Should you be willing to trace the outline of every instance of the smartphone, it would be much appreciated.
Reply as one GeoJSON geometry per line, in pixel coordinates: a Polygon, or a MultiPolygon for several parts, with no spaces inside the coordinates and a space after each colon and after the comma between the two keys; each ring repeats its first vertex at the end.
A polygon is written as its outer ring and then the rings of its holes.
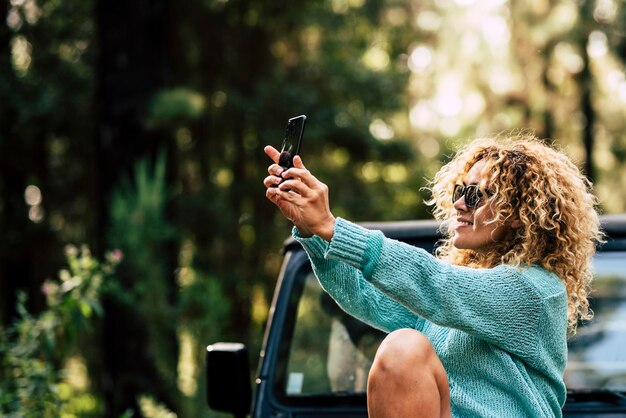
{"type": "Polygon", "coordinates": [[[305,115],[301,115],[289,119],[285,131],[284,139],[282,144],[278,165],[287,169],[293,167],[293,157],[299,154],[306,120],[307,119],[305,115]]]}

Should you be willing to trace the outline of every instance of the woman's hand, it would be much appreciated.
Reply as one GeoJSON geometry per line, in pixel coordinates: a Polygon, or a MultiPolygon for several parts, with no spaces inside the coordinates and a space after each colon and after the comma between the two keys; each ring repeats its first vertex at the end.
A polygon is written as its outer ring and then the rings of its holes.
{"type": "Polygon", "coordinates": [[[299,156],[294,156],[294,167],[286,170],[277,164],[281,152],[270,146],[266,146],[264,151],[274,162],[268,169],[269,176],[264,179],[264,184],[267,189],[266,196],[271,201],[280,209],[284,216],[296,226],[302,236],[318,235],[329,242],[333,235],[335,219],[330,210],[328,192],[328,187],[312,175],[304,166],[299,156]]]}

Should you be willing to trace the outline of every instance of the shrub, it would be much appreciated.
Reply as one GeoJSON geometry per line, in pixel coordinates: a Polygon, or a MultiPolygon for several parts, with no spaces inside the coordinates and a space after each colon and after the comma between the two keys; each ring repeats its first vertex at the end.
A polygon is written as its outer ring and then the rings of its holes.
{"type": "Polygon", "coordinates": [[[95,317],[103,314],[100,302],[100,289],[107,276],[112,275],[116,266],[122,261],[121,251],[108,252],[103,262],[98,261],[86,246],[79,247],[68,246],[65,251],[68,267],[60,271],[57,279],[45,281],[41,289],[46,296],[47,308],[38,315],[31,314],[26,308],[26,295],[19,292],[17,306],[18,317],[8,329],[0,330],[0,415],[8,417],[40,418],[70,416],[76,411],[96,413],[99,403],[97,399],[88,393],[71,393],[73,389],[66,381],[65,366],[68,359],[81,353],[78,344],[79,338],[90,332],[95,317]]]}

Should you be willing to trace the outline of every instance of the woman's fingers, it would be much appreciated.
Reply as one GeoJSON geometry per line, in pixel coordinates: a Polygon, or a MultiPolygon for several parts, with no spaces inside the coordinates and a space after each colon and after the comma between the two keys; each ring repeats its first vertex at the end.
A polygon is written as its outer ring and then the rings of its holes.
{"type": "MultiPolygon", "coordinates": [[[[295,156],[293,161],[295,166],[287,170],[277,164],[270,165],[268,169],[269,176],[266,177],[263,182],[266,188],[278,188],[282,193],[280,197],[291,202],[298,196],[314,196],[316,191],[323,191],[321,187],[322,183],[306,169],[300,156],[295,156]]],[[[278,151],[271,146],[266,146],[264,149],[267,155],[271,157],[279,155],[278,151]]],[[[277,198],[278,193],[272,193],[271,196],[277,198]]],[[[270,194],[266,193],[269,199],[270,194]]]]}
{"type": "Polygon", "coordinates": [[[294,167],[302,169],[306,169],[300,156],[299,155],[295,155],[297,156],[294,156],[293,161],[294,167]]]}
{"type": "Polygon", "coordinates": [[[276,203],[280,193],[277,188],[269,187],[266,191],[266,196],[271,202],[276,203]]]}
{"type": "Polygon", "coordinates": [[[304,170],[295,168],[292,168],[282,173],[281,176],[284,180],[283,182],[290,180],[296,180],[305,185],[309,188],[315,188],[319,183],[318,179],[311,174],[308,170],[304,170]]]}
{"type": "Polygon", "coordinates": [[[268,172],[270,175],[277,176],[281,176],[281,174],[285,171],[283,167],[282,167],[277,164],[271,164],[268,168],[268,172]]]}
{"type": "Polygon", "coordinates": [[[279,160],[280,154],[280,152],[270,145],[264,147],[264,151],[266,154],[273,162],[277,164],[279,160]]]}
{"type": "Polygon", "coordinates": [[[294,156],[294,167],[287,170],[280,174],[283,178],[287,179],[291,178],[300,180],[304,183],[310,188],[315,188],[319,182],[317,178],[311,174],[311,172],[307,170],[303,164],[301,158],[298,156],[294,156]]]}
{"type": "Polygon", "coordinates": [[[289,194],[296,194],[300,196],[305,196],[309,195],[311,188],[303,182],[299,180],[295,179],[289,179],[281,182],[278,188],[280,191],[285,193],[292,192],[289,194]]]}
{"type": "Polygon", "coordinates": [[[274,188],[280,184],[283,180],[281,177],[271,175],[266,177],[263,181],[263,183],[266,188],[274,188]]]}

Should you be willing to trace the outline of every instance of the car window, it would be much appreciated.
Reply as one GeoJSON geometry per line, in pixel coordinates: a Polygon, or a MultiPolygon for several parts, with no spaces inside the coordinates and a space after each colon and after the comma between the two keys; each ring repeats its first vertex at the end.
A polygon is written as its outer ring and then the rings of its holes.
{"type": "MultiPolygon", "coordinates": [[[[277,381],[283,386],[279,391],[290,398],[315,395],[365,393],[367,377],[376,349],[383,338],[384,334],[347,315],[336,304],[321,288],[313,273],[308,270],[300,277],[302,288],[300,296],[293,307],[295,319],[284,370],[286,375],[277,381]]],[[[577,334],[569,339],[569,359],[564,378],[569,389],[608,388],[626,390],[626,307],[626,251],[598,252],[594,261],[595,275],[591,303],[596,316],[589,323],[579,326],[577,334]]]]}
{"type": "Polygon", "coordinates": [[[596,256],[594,262],[594,280],[592,285],[591,302],[591,307],[594,312],[594,317],[590,322],[579,327],[578,332],[569,340],[569,358],[565,376],[567,386],[571,389],[611,389],[626,390],[626,252],[621,251],[613,252],[599,252],[596,256]]]}
{"type": "Polygon", "coordinates": [[[287,375],[285,381],[285,393],[290,396],[336,393],[354,393],[365,392],[368,373],[376,350],[384,334],[347,315],[336,304],[321,288],[315,276],[310,272],[304,280],[304,286],[297,309],[296,320],[287,365],[287,375]]]}

